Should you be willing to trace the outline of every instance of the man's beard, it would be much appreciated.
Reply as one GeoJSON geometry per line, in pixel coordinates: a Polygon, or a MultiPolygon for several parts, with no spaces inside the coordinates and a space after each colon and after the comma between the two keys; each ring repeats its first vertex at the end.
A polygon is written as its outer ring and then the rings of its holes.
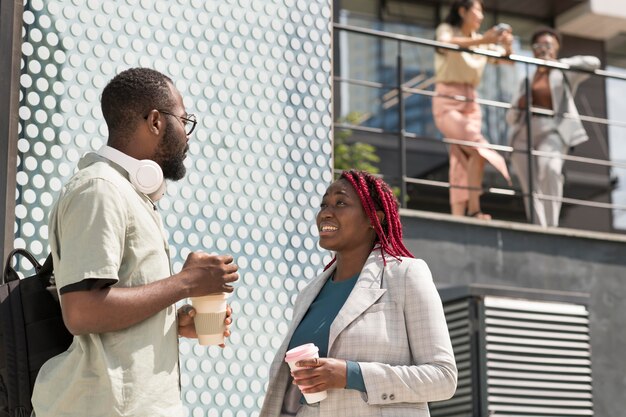
{"type": "Polygon", "coordinates": [[[176,136],[176,132],[171,124],[167,124],[165,128],[165,132],[163,137],[157,148],[155,160],[162,168],[164,178],[176,181],[182,179],[186,173],[186,168],[184,165],[184,161],[188,148],[188,144],[181,148],[181,142],[176,136]]]}

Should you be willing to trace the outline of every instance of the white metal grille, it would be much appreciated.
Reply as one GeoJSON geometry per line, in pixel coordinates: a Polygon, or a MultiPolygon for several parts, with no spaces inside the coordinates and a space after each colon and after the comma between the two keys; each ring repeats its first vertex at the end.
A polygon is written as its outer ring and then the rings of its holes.
{"type": "Polygon", "coordinates": [[[593,416],[591,361],[588,312],[585,306],[560,303],[521,300],[487,296],[484,300],[484,308],[488,410],[492,416],[593,416]]]}
{"type": "Polygon", "coordinates": [[[444,303],[444,309],[459,372],[458,390],[452,399],[430,404],[432,417],[568,417],[593,415],[591,360],[588,311],[585,305],[560,302],[534,301],[509,297],[486,296],[482,297],[468,296],[444,303]]]}

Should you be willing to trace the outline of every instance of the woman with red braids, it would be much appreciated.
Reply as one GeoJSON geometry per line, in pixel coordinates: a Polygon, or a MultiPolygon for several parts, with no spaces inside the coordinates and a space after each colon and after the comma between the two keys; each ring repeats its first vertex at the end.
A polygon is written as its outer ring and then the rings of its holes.
{"type": "Polygon", "coordinates": [[[300,293],[294,307],[292,323],[270,369],[270,380],[260,417],[299,416],[333,417],[404,416],[429,416],[427,402],[450,398],[456,390],[457,371],[441,301],[426,263],[413,257],[402,241],[402,228],[398,211],[398,203],[388,185],[380,179],[364,171],[347,171],[325,191],[317,218],[320,247],[334,252],[335,257],[321,274],[300,293]],[[319,348],[319,359],[300,360],[295,366],[306,368],[292,371],[284,361],[287,350],[311,342],[319,348]],[[302,395],[316,393],[327,390],[327,398],[309,405],[302,395]]]}

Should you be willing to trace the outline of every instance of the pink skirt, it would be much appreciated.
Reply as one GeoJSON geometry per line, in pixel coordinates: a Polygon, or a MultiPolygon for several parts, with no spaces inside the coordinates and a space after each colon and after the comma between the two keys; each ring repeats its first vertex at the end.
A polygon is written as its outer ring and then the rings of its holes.
{"type": "MultiPolygon", "coordinates": [[[[482,116],[480,105],[474,101],[460,101],[443,97],[434,97],[432,103],[435,124],[445,138],[488,144],[487,139],[481,134],[482,116]]],[[[468,155],[465,150],[470,147],[453,144],[448,145],[449,159],[450,204],[465,202],[469,199],[468,180],[468,155]]],[[[456,83],[436,83],[435,93],[448,96],[463,96],[473,100],[478,97],[475,89],[472,85],[456,83]]],[[[491,149],[479,147],[475,148],[479,155],[492,165],[510,182],[510,177],[505,160],[499,153],[491,149]]]]}

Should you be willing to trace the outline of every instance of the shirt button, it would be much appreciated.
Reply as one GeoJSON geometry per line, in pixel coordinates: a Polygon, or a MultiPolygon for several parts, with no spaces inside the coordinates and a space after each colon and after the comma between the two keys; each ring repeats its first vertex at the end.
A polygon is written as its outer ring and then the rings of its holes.
{"type": "Polygon", "coordinates": [[[386,400],[387,398],[387,394],[382,394],[381,398],[383,399],[381,400],[386,400]]]}
{"type": "Polygon", "coordinates": [[[389,400],[393,400],[395,399],[395,395],[394,394],[390,394],[389,396],[389,400]]]}

